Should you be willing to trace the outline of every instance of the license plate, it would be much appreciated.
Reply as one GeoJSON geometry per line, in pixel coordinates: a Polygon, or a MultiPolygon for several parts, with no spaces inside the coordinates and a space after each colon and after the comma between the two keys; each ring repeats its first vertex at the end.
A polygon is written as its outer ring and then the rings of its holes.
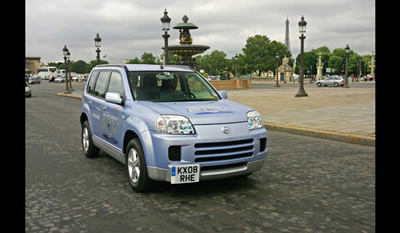
{"type": "Polygon", "coordinates": [[[169,165],[171,172],[171,184],[175,184],[192,183],[199,182],[200,172],[200,165],[198,164],[192,164],[188,165],[169,165]]]}

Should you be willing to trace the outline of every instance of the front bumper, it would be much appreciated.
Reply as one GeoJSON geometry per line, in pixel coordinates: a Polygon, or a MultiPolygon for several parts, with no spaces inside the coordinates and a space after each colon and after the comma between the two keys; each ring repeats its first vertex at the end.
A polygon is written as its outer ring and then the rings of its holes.
{"type": "Polygon", "coordinates": [[[168,165],[191,164],[200,164],[200,180],[205,180],[225,178],[248,174],[258,170],[263,166],[267,152],[267,132],[265,128],[249,131],[247,121],[242,123],[210,125],[195,125],[196,135],[173,135],[165,134],[153,131],[147,131],[142,133],[142,137],[143,147],[146,159],[148,174],[151,179],[170,182],[171,174],[168,165]],[[180,153],[178,159],[175,158],[171,159],[171,147],[178,148],[180,153]],[[230,127],[230,134],[225,134],[222,130],[223,127],[230,127]]]}
{"type": "MultiPolygon", "coordinates": [[[[234,164],[225,167],[221,166],[217,166],[214,168],[211,166],[212,169],[204,171],[201,168],[200,175],[200,181],[217,179],[221,179],[239,176],[249,174],[258,170],[262,168],[263,164],[264,164],[265,158],[260,160],[256,161],[234,164]]],[[[154,180],[164,181],[171,182],[171,168],[163,169],[155,167],[147,166],[147,169],[149,177],[154,180]]]]}

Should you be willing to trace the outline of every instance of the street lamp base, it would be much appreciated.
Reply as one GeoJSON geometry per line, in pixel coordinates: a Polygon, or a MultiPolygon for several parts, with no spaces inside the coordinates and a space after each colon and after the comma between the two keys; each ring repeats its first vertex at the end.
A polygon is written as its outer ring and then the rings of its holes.
{"type": "Polygon", "coordinates": [[[308,95],[305,91],[300,89],[298,92],[299,93],[296,93],[295,97],[308,97],[308,95]]]}
{"type": "Polygon", "coordinates": [[[73,93],[69,90],[66,90],[62,93],[67,94],[71,94],[73,93]]]}
{"type": "Polygon", "coordinates": [[[280,87],[280,85],[278,84],[276,84],[275,87],[280,87]]]}

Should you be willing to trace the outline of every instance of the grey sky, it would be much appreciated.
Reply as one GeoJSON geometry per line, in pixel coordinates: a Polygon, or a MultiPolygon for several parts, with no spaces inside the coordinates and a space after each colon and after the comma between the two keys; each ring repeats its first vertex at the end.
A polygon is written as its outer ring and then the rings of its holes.
{"type": "Polygon", "coordinates": [[[97,31],[102,39],[101,56],[107,55],[106,59],[111,63],[120,63],[127,59],[139,57],[145,52],[150,52],[156,55],[161,55],[164,42],[162,36],[161,19],[165,7],[171,20],[170,45],[178,44],[178,37],[179,31],[171,28],[179,23],[185,14],[189,17],[189,21],[197,25],[199,29],[190,31],[193,38],[193,44],[207,45],[211,47],[204,55],[216,50],[224,51],[228,58],[241,53],[248,37],[258,34],[265,35],[271,39],[284,43],[286,16],[290,22],[290,38],[291,52],[295,57],[299,52],[300,43],[298,29],[298,25],[301,15],[304,15],[307,25],[305,45],[305,52],[325,45],[331,50],[338,48],[344,48],[348,43],[352,50],[362,55],[370,54],[375,48],[375,1],[371,0],[206,0],[83,0],[26,0],[26,56],[40,56],[42,62],[59,61],[63,60],[62,49],[66,43],[71,53],[71,60],[84,60],[88,62],[96,57],[94,41],[97,31]]]}

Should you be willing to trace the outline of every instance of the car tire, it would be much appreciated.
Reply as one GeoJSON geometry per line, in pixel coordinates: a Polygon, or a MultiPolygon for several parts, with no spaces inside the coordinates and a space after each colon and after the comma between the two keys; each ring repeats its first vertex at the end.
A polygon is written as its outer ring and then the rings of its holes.
{"type": "Polygon", "coordinates": [[[126,164],[126,174],[130,185],[133,190],[139,192],[143,192],[147,191],[151,188],[153,181],[148,177],[147,166],[142,146],[138,138],[133,138],[128,144],[126,150],[125,160],[126,164]]]}
{"type": "Polygon", "coordinates": [[[83,152],[87,158],[92,158],[96,157],[99,153],[99,148],[96,147],[93,142],[92,137],[92,136],[88,121],[86,121],[82,124],[81,139],[83,152]]]}
{"type": "Polygon", "coordinates": [[[335,82],[334,85],[336,87],[340,86],[339,85],[339,83],[335,82]]]}
{"type": "Polygon", "coordinates": [[[318,87],[321,87],[322,85],[319,81],[317,84],[318,87]]]}

